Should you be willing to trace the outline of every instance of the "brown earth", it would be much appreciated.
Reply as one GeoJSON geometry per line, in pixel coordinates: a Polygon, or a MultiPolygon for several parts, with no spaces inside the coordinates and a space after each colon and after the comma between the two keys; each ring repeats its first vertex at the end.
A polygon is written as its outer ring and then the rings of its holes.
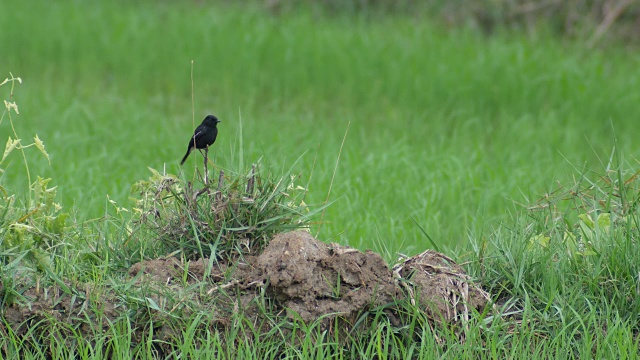
{"type": "Polygon", "coordinates": [[[462,268],[445,255],[429,251],[405,260],[391,269],[379,255],[370,251],[363,252],[335,244],[328,245],[315,239],[304,230],[276,235],[260,256],[246,256],[231,263],[210,263],[210,258],[184,262],[172,257],[141,262],[133,265],[120,283],[111,287],[95,288],[88,284],[65,285],[75,290],[75,295],[67,293],[58,286],[25,289],[20,298],[1,311],[5,322],[0,323],[0,335],[7,333],[6,323],[20,337],[45,321],[64,324],[91,337],[99,327],[107,332],[109,325],[125,319],[136,324],[136,339],[142,336],[149,323],[153,323],[155,336],[162,340],[169,340],[181,334],[175,327],[177,319],[187,319],[195,314],[204,312],[210,316],[206,327],[224,329],[228,327],[233,314],[240,311],[255,322],[266,315],[263,304],[269,304],[271,314],[309,323],[318,320],[326,326],[338,317],[348,327],[366,310],[382,306],[394,325],[402,325],[393,308],[400,302],[406,300],[418,305],[435,324],[442,322],[464,324],[472,309],[482,311],[488,303],[489,295],[471,281],[462,268]]]}

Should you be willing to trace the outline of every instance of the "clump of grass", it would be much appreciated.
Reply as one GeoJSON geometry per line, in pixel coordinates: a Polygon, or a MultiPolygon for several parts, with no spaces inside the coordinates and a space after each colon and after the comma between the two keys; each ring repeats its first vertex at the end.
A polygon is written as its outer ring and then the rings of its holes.
{"type": "MultiPolygon", "coordinates": [[[[539,264],[540,270],[550,269],[554,266],[567,266],[557,275],[573,273],[577,270],[592,270],[588,266],[602,265],[602,261],[608,262],[612,265],[622,260],[637,260],[617,257],[619,251],[627,253],[636,248],[640,234],[640,170],[636,171],[609,165],[600,173],[593,171],[583,171],[573,184],[567,185],[562,184],[536,201],[526,206],[525,213],[517,219],[518,224],[511,229],[504,226],[498,230],[495,244],[502,254],[510,259],[502,258],[496,262],[505,265],[527,259],[526,263],[539,264]]],[[[534,279],[520,279],[525,283],[539,283],[534,279]]],[[[482,244],[478,249],[487,249],[486,244],[482,244]]],[[[527,269],[523,268],[518,273],[525,274],[527,269]]],[[[517,291],[515,287],[510,292],[517,291]]]]}
{"type": "MultiPolygon", "coordinates": [[[[493,316],[488,318],[495,330],[497,325],[528,334],[528,343],[533,347],[542,346],[552,353],[568,352],[576,354],[590,354],[592,342],[602,341],[619,329],[623,333],[637,335],[640,331],[637,321],[640,305],[637,283],[640,261],[638,257],[640,233],[640,171],[610,163],[601,171],[584,171],[569,185],[560,184],[557,188],[526,207],[525,211],[517,216],[511,225],[504,223],[492,234],[472,243],[477,259],[471,262],[470,272],[483,280],[485,288],[493,294],[501,310],[500,321],[496,322],[493,316]]],[[[504,347],[517,346],[515,342],[505,342],[504,347]]]]}
{"type": "Polygon", "coordinates": [[[148,230],[154,235],[156,244],[160,244],[160,251],[167,253],[181,252],[188,258],[215,256],[220,259],[230,259],[242,254],[257,254],[261,252],[276,233],[287,231],[308,226],[310,217],[314,214],[303,201],[306,189],[295,184],[297,177],[289,172],[279,177],[259,171],[260,166],[254,164],[251,168],[243,172],[221,171],[216,185],[198,180],[194,182],[182,180],[173,175],[162,174],[152,169],[153,174],[148,180],[139,182],[134,185],[134,191],[138,196],[134,210],[137,215],[133,221],[140,226],[140,230],[148,230]]]}

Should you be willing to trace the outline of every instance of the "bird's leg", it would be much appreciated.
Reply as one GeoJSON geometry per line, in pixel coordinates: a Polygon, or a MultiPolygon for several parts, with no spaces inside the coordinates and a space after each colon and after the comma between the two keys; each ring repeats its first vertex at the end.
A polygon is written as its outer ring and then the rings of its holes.
{"type": "Polygon", "coordinates": [[[204,148],[204,174],[205,172],[204,178],[205,186],[208,185],[208,172],[207,168],[208,164],[208,146],[204,148]]]}

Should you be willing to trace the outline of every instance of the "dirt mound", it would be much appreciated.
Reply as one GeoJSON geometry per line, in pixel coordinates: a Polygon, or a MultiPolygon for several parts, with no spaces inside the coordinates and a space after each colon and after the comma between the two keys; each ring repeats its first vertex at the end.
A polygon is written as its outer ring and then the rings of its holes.
{"type": "Polygon", "coordinates": [[[171,258],[155,259],[134,264],[129,269],[128,274],[131,278],[135,278],[138,283],[150,281],[157,283],[164,283],[168,285],[183,280],[183,274],[187,274],[186,278],[188,283],[194,283],[204,280],[205,268],[207,259],[201,259],[187,262],[186,265],[176,258],[170,257],[171,258]]]}
{"type": "MultiPolygon", "coordinates": [[[[90,285],[84,285],[84,293],[70,295],[59,286],[53,286],[46,288],[33,287],[25,290],[21,295],[21,301],[2,309],[2,322],[0,326],[0,334],[6,334],[5,323],[10,325],[14,334],[20,337],[28,334],[34,326],[45,325],[42,321],[47,321],[70,325],[68,329],[61,326],[61,332],[53,335],[65,338],[65,330],[79,327],[78,331],[85,333],[90,333],[98,328],[105,332],[111,325],[107,319],[117,319],[121,314],[117,308],[119,301],[109,293],[96,302],[86,295],[92,292],[90,285]]],[[[70,284],[66,283],[65,286],[70,289],[70,284]]]]}
{"type": "Polygon", "coordinates": [[[334,244],[330,246],[315,239],[307,232],[299,231],[277,235],[260,256],[256,260],[256,270],[252,274],[253,281],[259,281],[268,284],[268,293],[290,312],[294,312],[305,321],[312,321],[328,314],[340,314],[350,318],[369,306],[376,306],[393,301],[399,294],[392,275],[385,262],[380,256],[370,251],[363,253],[354,249],[334,244]]]}
{"type": "Polygon", "coordinates": [[[328,245],[315,239],[307,232],[295,231],[275,236],[260,256],[246,256],[230,263],[201,259],[194,261],[182,261],[172,257],[141,262],[133,265],[123,279],[120,287],[94,289],[89,285],[66,285],[66,292],[58,286],[25,289],[22,298],[1,310],[4,321],[0,323],[0,333],[6,333],[7,323],[16,334],[24,334],[49,321],[58,321],[89,335],[96,329],[122,320],[136,322],[140,337],[151,319],[154,324],[154,335],[163,340],[180,337],[180,322],[197,313],[207,313],[208,318],[203,327],[227,329],[232,314],[240,312],[257,324],[263,316],[284,316],[309,322],[320,320],[325,325],[337,318],[346,320],[345,324],[354,324],[357,317],[369,310],[382,306],[394,325],[402,325],[394,309],[405,300],[418,305],[434,322],[465,323],[472,308],[481,311],[488,304],[489,296],[471,281],[460,266],[444,255],[429,251],[408,259],[391,269],[379,255],[370,251],[363,252],[335,244],[328,245]],[[270,315],[259,304],[270,303],[270,315]]]}

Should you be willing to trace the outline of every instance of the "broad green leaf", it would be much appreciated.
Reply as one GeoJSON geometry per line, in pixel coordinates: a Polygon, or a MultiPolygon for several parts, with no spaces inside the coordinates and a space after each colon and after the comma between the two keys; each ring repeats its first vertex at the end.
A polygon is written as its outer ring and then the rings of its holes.
{"type": "Polygon", "coordinates": [[[550,241],[550,237],[542,234],[538,234],[534,236],[533,236],[529,239],[529,243],[531,246],[536,245],[540,246],[540,247],[544,248],[548,247],[550,241]]]}
{"type": "Polygon", "coordinates": [[[57,216],[52,220],[51,225],[51,229],[53,233],[60,235],[62,235],[64,231],[66,223],[66,219],[68,218],[68,214],[66,213],[62,213],[57,216]]]}
{"type": "Polygon", "coordinates": [[[609,213],[602,213],[598,216],[597,220],[598,226],[602,229],[607,230],[610,228],[611,224],[611,214],[609,213]]]}
{"type": "Polygon", "coordinates": [[[594,227],[594,222],[589,214],[584,213],[577,216],[582,220],[582,222],[585,224],[590,228],[593,229],[594,227]]]}

